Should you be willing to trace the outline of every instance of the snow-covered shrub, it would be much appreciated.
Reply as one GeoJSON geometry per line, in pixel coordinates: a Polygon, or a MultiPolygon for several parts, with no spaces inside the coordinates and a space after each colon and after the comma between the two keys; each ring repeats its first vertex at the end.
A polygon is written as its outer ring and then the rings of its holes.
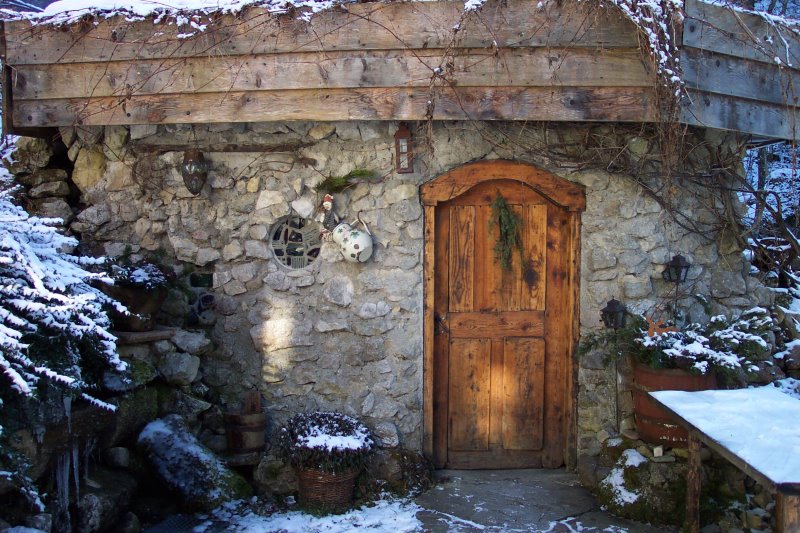
{"type": "Polygon", "coordinates": [[[279,447],[284,458],[294,467],[304,469],[315,469],[335,473],[362,467],[373,451],[374,440],[369,429],[353,417],[334,412],[311,412],[297,414],[289,420],[279,435],[279,447]]]}
{"type": "MultiPolygon", "coordinates": [[[[124,370],[125,366],[116,353],[115,337],[109,332],[109,320],[103,309],[103,305],[118,305],[89,283],[105,277],[89,272],[85,267],[99,263],[97,259],[75,256],[70,253],[78,244],[75,239],[61,234],[56,227],[60,220],[31,216],[14,201],[12,179],[4,166],[0,165],[0,439],[4,438],[4,429],[13,429],[15,424],[30,425],[41,411],[38,406],[49,399],[61,405],[62,397],[78,397],[110,410],[114,407],[96,398],[91,392],[101,373],[107,369],[124,370]]],[[[0,440],[0,470],[15,469],[18,463],[0,440]]],[[[6,160],[11,155],[7,146],[2,155],[6,160]]]]}
{"type": "Polygon", "coordinates": [[[721,315],[713,317],[706,326],[694,322],[681,328],[650,328],[645,317],[636,315],[629,317],[626,327],[614,332],[606,331],[585,336],[579,353],[584,354],[595,349],[604,349],[608,360],[630,356],[639,363],[655,368],[675,368],[705,374],[713,371],[729,375],[745,368],[747,363],[762,360],[770,354],[771,346],[769,342],[773,320],[764,308],[753,308],[741,314],[737,319],[730,321],[721,315]]]}
{"type": "Polygon", "coordinates": [[[113,281],[115,285],[123,287],[132,287],[150,290],[166,287],[168,280],[160,268],[154,264],[147,262],[128,264],[114,262],[108,264],[106,270],[109,276],[113,281]]]}

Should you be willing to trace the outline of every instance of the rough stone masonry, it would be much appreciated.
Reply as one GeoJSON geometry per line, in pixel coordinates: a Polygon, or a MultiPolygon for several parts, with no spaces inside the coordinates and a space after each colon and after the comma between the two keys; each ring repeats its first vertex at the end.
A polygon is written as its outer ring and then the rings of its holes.
{"type": "MultiPolygon", "coordinates": [[[[30,157],[33,167],[24,169],[38,211],[64,217],[96,252],[109,255],[157,253],[180,266],[184,274],[195,271],[213,273],[217,318],[210,330],[213,348],[202,356],[196,377],[217,393],[223,402],[234,406],[248,390],[262,391],[275,424],[305,409],[334,409],[358,416],[371,426],[393,424],[404,447],[422,448],[422,277],[423,222],[418,186],[459,165],[479,159],[506,158],[532,163],[586,187],[587,208],[581,220],[580,321],[582,332],[600,327],[599,311],[612,296],[624,301],[630,310],[646,312],[662,301],[671,288],[660,278],[663,265],[677,252],[691,260],[693,292],[707,295],[712,313],[728,312],[770,300],[748,274],[748,266],[733,241],[694,234],[675,224],[659,203],[643,193],[630,177],[599,170],[575,170],[578,165],[556,166],[549,154],[492,138],[492,128],[503,129],[506,139],[540,135],[524,125],[469,122],[435,123],[430,141],[433,151],[422,149],[422,128],[418,133],[419,156],[412,174],[394,174],[394,133],[398,124],[382,122],[307,123],[303,122],[86,128],[62,128],[62,137],[74,166],[69,187],[66,173],[44,170],[30,157]],[[311,218],[322,197],[314,188],[327,177],[343,176],[356,169],[372,170],[377,178],[358,183],[336,196],[334,210],[344,220],[354,220],[359,212],[374,234],[374,257],[366,264],[345,263],[334,244],[324,244],[317,259],[305,268],[291,269],[277,263],[270,248],[271,228],[282,217],[293,214],[311,218]],[[208,183],[197,197],[189,193],[181,181],[180,165],[186,145],[201,147],[210,166],[208,183]],[[70,187],[79,189],[79,202],[67,202],[70,187]]],[[[591,356],[580,361],[578,403],[578,454],[596,455],[607,436],[618,430],[617,402],[622,410],[623,426],[630,415],[629,395],[618,394],[615,371],[591,356]]],[[[541,129],[543,135],[580,138],[586,132],[613,137],[611,127],[564,124],[541,129]]],[[[728,138],[708,131],[693,164],[698,168],[709,165],[713,152],[732,148],[728,138]]],[[[701,223],[711,218],[689,186],[674,191],[685,211],[701,223]]],[[[632,158],[652,157],[638,137],[612,138],[632,158]]],[[[692,298],[681,301],[692,319],[706,318],[707,308],[692,298]]],[[[21,149],[44,150],[38,141],[29,141],[21,149]]]]}

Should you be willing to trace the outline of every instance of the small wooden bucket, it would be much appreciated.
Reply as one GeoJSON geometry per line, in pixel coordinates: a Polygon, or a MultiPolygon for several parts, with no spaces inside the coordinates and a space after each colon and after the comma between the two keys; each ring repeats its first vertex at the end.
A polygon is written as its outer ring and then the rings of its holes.
{"type": "Polygon", "coordinates": [[[235,413],[227,413],[223,415],[227,439],[228,452],[235,455],[262,451],[265,446],[266,415],[263,411],[256,413],[243,414],[235,413]]]}
{"type": "Polygon", "coordinates": [[[299,488],[298,493],[300,505],[306,508],[338,512],[344,512],[352,506],[354,495],[355,480],[359,471],[353,469],[338,473],[333,473],[312,469],[297,469],[299,488]]]}

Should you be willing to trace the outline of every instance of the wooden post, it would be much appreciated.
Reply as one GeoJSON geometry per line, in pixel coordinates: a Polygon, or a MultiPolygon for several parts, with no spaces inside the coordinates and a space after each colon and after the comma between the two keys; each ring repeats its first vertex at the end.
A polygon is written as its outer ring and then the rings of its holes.
{"type": "Polygon", "coordinates": [[[794,495],[788,495],[778,492],[776,496],[776,519],[777,533],[792,533],[800,531],[800,496],[794,495]]]}
{"type": "Polygon", "coordinates": [[[685,522],[684,529],[690,533],[699,533],[700,520],[699,513],[699,502],[701,483],[700,475],[701,461],[700,456],[701,442],[695,433],[690,429],[688,439],[688,459],[686,517],[685,522]]]}

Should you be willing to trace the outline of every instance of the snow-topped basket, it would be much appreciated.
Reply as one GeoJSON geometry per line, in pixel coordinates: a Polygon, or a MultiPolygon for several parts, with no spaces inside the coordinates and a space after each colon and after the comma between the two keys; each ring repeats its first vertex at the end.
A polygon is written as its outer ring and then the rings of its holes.
{"type": "Polygon", "coordinates": [[[352,505],[355,479],[373,451],[374,440],[369,429],[353,417],[333,412],[311,412],[296,415],[290,419],[279,435],[279,446],[284,458],[297,470],[299,482],[299,500],[301,505],[314,510],[342,512],[352,505]]]}

